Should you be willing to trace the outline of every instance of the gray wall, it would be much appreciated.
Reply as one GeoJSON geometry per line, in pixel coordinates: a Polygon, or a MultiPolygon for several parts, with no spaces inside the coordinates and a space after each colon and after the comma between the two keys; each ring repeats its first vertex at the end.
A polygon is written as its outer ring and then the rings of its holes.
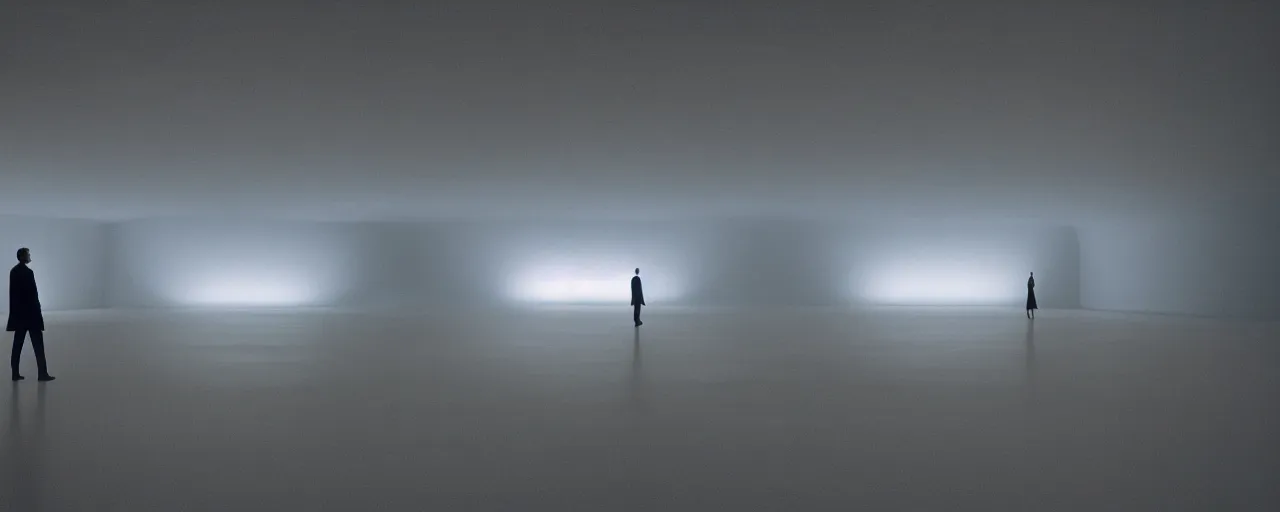
{"type": "Polygon", "coordinates": [[[480,305],[511,302],[627,300],[626,282],[633,268],[641,267],[650,305],[674,304],[810,306],[853,303],[934,304],[1019,304],[1024,300],[1026,271],[1037,271],[1041,303],[1046,307],[1079,307],[1078,248],[1073,229],[1030,225],[899,223],[830,223],[769,219],[685,222],[531,222],[331,223],[230,220],[155,219],[113,224],[110,233],[110,304],[127,307],[234,305],[251,306],[341,305],[394,306],[480,305]]]}
{"type": "MultiPolygon", "coordinates": [[[[42,305],[45,310],[89,309],[102,307],[106,304],[105,289],[105,277],[108,272],[104,259],[106,243],[105,224],[90,221],[0,216],[0,258],[8,263],[0,266],[6,273],[5,281],[7,290],[7,272],[16,261],[16,250],[21,247],[31,248],[33,261],[31,267],[36,274],[42,305]]],[[[0,311],[8,311],[7,293],[0,301],[0,311]]]]}
{"type": "Polygon", "coordinates": [[[1035,271],[1037,284],[1036,292],[1041,308],[1079,308],[1079,244],[1074,228],[1023,223],[973,223],[937,219],[926,222],[881,222],[861,224],[852,236],[840,237],[848,244],[841,254],[852,259],[854,296],[861,302],[900,304],[987,304],[1006,305],[1026,303],[1026,278],[1035,271]]]}
{"type": "Polygon", "coordinates": [[[1079,230],[1081,239],[1082,303],[1088,309],[1131,311],[1280,320],[1280,274],[1276,260],[1280,245],[1280,218],[1261,215],[1226,215],[1176,220],[1148,220],[1136,219],[1084,227],[1079,230]]]}
{"type": "MultiPolygon", "coordinates": [[[[1073,228],[1015,225],[904,222],[818,223],[767,219],[686,223],[324,223],[236,220],[153,219],[108,225],[91,221],[0,217],[0,245],[32,248],[44,306],[50,310],[112,306],[141,307],[236,303],[238,297],[264,295],[258,305],[412,305],[489,304],[509,299],[511,283],[558,265],[601,272],[607,279],[642,266],[652,301],[704,304],[771,304],[816,305],[849,302],[887,302],[875,293],[876,282],[904,290],[989,288],[1000,291],[988,303],[1019,303],[1024,272],[1037,271],[1039,297],[1043,306],[1276,319],[1280,310],[1280,273],[1274,259],[1280,240],[1277,216],[1237,213],[1168,218],[1112,220],[1073,228]]],[[[938,303],[965,302],[952,300],[943,292],[938,303]]]]}
{"type": "Polygon", "coordinates": [[[192,306],[317,306],[342,304],[362,286],[362,267],[352,225],[239,219],[149,219],[115,224],[108,228],[109,304],[120,307],[192,306]]]}

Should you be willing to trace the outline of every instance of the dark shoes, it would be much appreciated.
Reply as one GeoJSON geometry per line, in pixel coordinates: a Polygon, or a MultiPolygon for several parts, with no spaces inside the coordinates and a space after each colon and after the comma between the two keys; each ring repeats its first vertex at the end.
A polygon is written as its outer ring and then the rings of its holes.
{"type": "MultiPolygon", "coordinates": [[[[55,377],[48,375],[43,375],[38,377],[37,381],[45,382],[55,380],[55,377]]],[[[25,377],[20,375],[13,375],[12,378],[13,381],[19,381],[25,379],[25,377]]]]}
{"type": "Polygon", "coordinates": [[[639,321],[635,323],[635,326],[638,327],[644,324],[643,323],[639,321]]]}

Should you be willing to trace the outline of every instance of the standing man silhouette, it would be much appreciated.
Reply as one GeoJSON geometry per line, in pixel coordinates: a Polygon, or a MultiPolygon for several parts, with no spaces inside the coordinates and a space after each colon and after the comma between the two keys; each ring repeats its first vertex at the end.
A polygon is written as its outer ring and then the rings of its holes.
{"type": "Polygon", "coordinates": [[[31,261],[29,248],[22,248],[17,251],[18,264],[10,271],[9,298],[10,306],[6,330],[14,332],[11,359],[12,380],[16,381],[24,379],[19,370],[21,351],[26,337],[29,332],[37,361],[39,381],[52,381],[55,377],[48,375],[43,339],[44,321],[33,271],[27,266],[31,261]]]}
{"type": "Polygon", "coordinates": [[[636,267],[635,272],[636,276],[632,277],[630,284],[631,286],[631,296],[632,294],[631,304],[634,308],[634,318],[635,326],[638,327],[644,323],[640,319],[641,308],[645,305],[641,280],[639,276],[640,269],[636,267]]]}

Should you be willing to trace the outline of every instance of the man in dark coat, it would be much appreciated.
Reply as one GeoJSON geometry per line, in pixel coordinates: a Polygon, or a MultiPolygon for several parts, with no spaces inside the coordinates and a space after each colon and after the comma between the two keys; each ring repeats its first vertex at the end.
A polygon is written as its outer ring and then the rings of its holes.
{"type": "Polygon", "coordinates": [[[33,271],[27,266],[31,260],[29,248],[22,248],[17,251],[18,264],[10,271],[9,298],[9,314],[6,330],[14,333],[11,357],[12,380],[16,381],[24,379],[19,370],[20,355],[27,333],[31,336],[32,346],[36,356],[40,381],[50,381],[55,379],[48,374],[44,349],[43,337],[44,323],[33,271]]]}
{"type": "Polygon", "coordinates": [[[638,274],[640,270],[636,268],[635,275],[631,280],[631,293],[632,295],[631,304],[634,308],[634,322],[637,327],[643,324],[640,319],[640,315],[641,309],[645,304],[643,293],[641,280],[638,274]]]}

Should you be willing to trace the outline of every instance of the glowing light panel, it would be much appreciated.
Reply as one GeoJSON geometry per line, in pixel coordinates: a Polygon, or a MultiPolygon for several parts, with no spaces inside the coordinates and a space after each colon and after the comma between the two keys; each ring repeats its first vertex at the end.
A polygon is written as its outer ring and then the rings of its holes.
{"type": "Polygon", "coordinates": [[[1025,298],[1025,275],[1020,272],[1026,265],[1005,264],[1001,262],[961,261],[917,261],[886,264],[870,267],[862,280],[860,290],[862,298],[876,303],[896,305],[1004,305],[1017,303],[1025,298]]]}
{"type": "Polygon", "coordinates": [[[876,228],[857,240],[859,245],[850,251],[860,256],[853,264],[849,290],[859,300],[876,304],[895,305],[914,305],[999,306],[1018,304],[1025,300],[1028,272],[1040,270],[1051,276],[1055,268],[1061,268],[1071,244],[1063,243],[1074,237],[1074,233],[1022,224],[972,224],[943,220],[932,226],[913,223],[891,224],[876,228]]]}
{"type": "Polygon", "coordinates": [[[309,223],[168,219],[133,221],[116,228],[118,259],[122,265],[116,293],[124,304],[186,306],[277,307],[330,305],[348,291],[359,267],[354,250],[356,246],[347,226],[309,223]]]}
{"type": "Polygon", "coordinates": [[[629,275],[622,274],[609,279],[570,279],[548,280],[530,280],[520,284],[515,292],[517,296],[530,300],[549,302],[630,302],[629,275]]]}
{"type": "MultiPolygon", "coordinates": [[[[524,302],[561,303],[609,303],[628,304],[631,298],[630,285],[634,267],[628,268],[624,265],[615,265],[608,269],[584,265],[571,266],[560,265],[534,267],[520,273],[510,282],[507,294],[510,298],[524,302]]],[[[641,268],[646,303],[669,301],[682,296],[684,290],[658,268],[651,273],[641,268]]]]}
{"type": "Polygon", "coordinates": [[[176,301],[187,305],[206,306],[295,306],[315,304],[323,301],[324,295],[321,290],[302,282],[291,282],[283,280],[267,281],[258,280],[248,281],[211,280],[207,282],[192,283],[176,294],[176,301]]]}

